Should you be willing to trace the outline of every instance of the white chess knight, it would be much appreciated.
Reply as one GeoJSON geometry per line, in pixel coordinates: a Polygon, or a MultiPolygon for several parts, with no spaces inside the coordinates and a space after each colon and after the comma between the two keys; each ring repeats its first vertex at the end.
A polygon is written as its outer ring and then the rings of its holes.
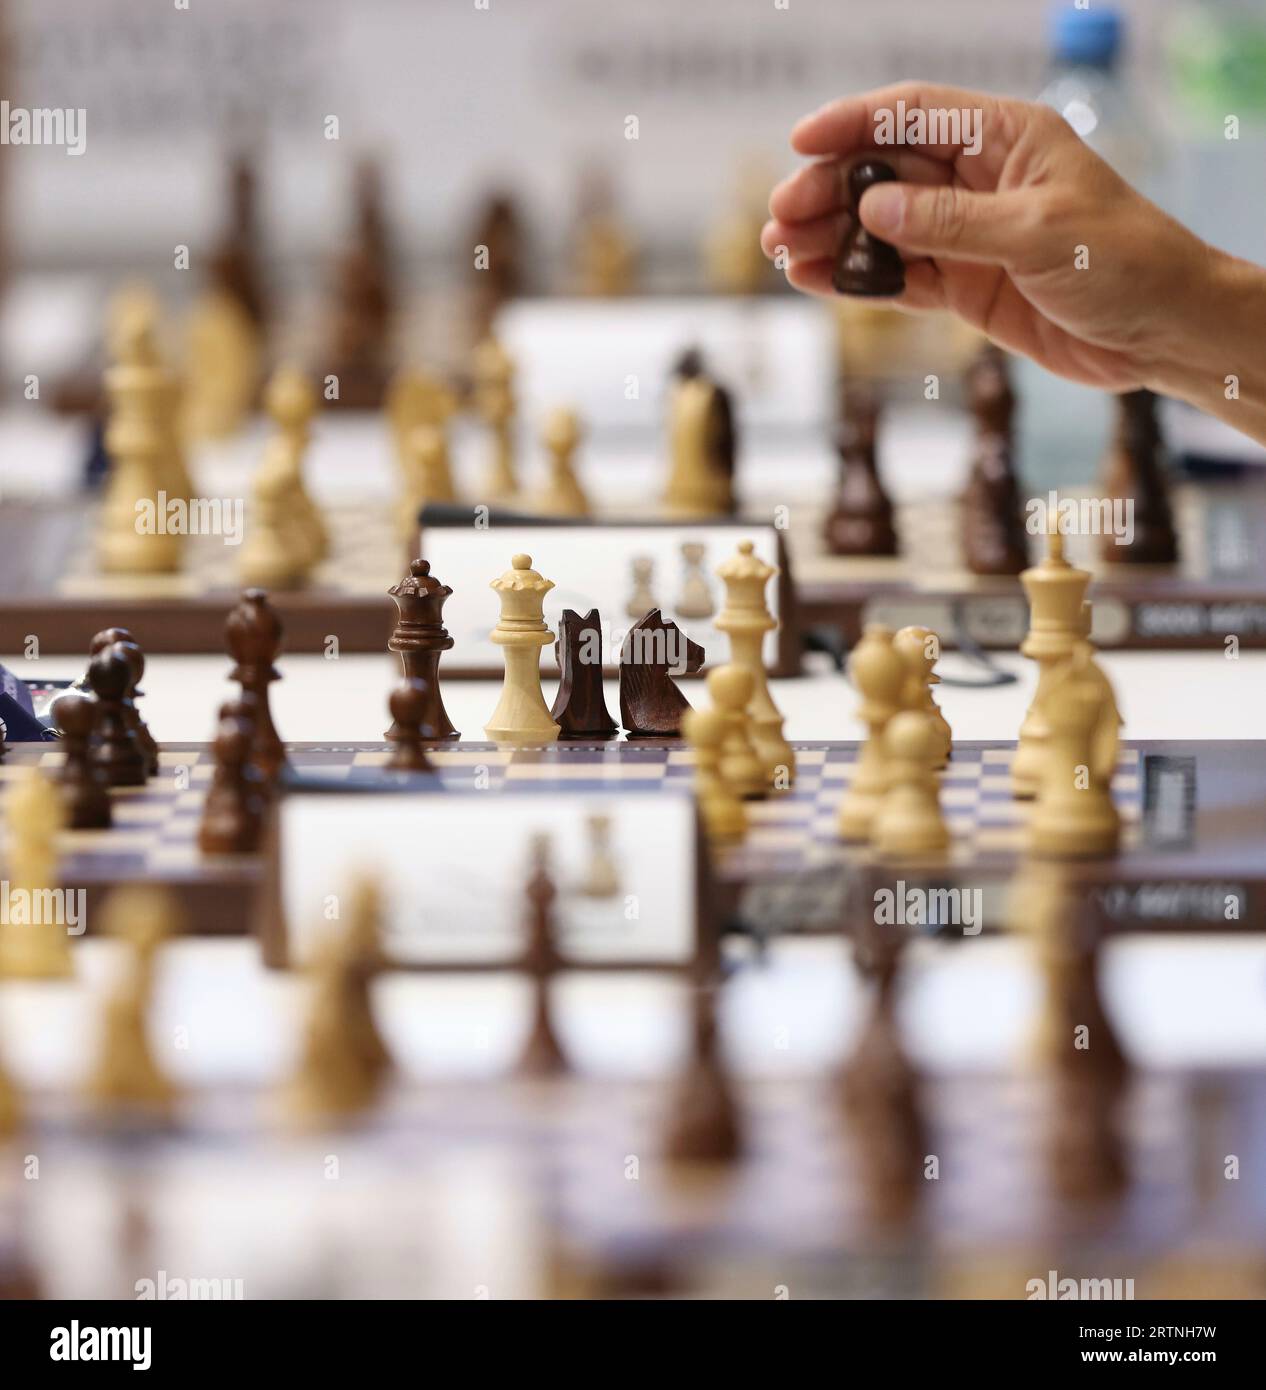
{"type": "Polygon", "coordinates": [[[533,569],[530,555],[516,554],[512,559],[512,567],[490,585],[501,598],[501,616],[491,635],[491,640],[505,650],[505,676],[500,700],[484,731],[490,740],[500,743],[548,743],[558,738],[559,726],[552,718],[541,691],[540,650],[554,641],[554,635],[543,619],[544,595],[555,586],[533,569]]]}

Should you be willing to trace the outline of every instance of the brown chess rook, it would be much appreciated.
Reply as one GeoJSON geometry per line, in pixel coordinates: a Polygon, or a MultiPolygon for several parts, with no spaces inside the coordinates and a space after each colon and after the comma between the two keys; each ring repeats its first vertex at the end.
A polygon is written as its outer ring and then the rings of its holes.
{"type": "Polygon", "coordinates": [[[387,765],[391,770],[429,773],[435,771],[424,750],[424,741],[433,741],[433,733],[430,725],[425,722],[428,709],[431,702],[427,682],[419,677],[409,677],[390,694],[389,708],[393,721],[386,737],[393,746],[387,765]]]}
{"type": "Polygon", "coordinates": [[[213,744],[214,766],[213,777],[204,802],[198,840],[200,851],[210,855],[253,853],[259,849],[268,796],[267,788],[260,771],[251,760],[258,705],[252,696],[221,705],[219,723],[213,744]]]}
{"type": "Polygon", "coordinates": [[[132,663],[120,644],[112,644],[101,649],[90,661],[86,678],[89,689],[96,698],[100,709],[90,756],[102,771],[110,786],[143,786],[147,778],[147,758],[128,716],[126,697],[132,683],[132,663]]]}
{"type": "Polygon", "coordinates": [[[702,647],[685,636],[674,622],[663,618],[659,609],[654,609],[630,629],[621,648],[619,671],[619,693],[621,722],[629,737],[680,737],[682,717],[691,707],[672,679],[675,674],[695,674],[703,664],[705,653],[702,647]]]}
{"type": "Polygon", "coordinates": [[[844,415],[836,436],[836,445],[840,459],[840,473],[834,506],[825,523],[824,535],[828,551],[838,555],[895,555],[898,549],[892,503],[885,491],[878,470],[876,448],[878,402],[870,388],[848,387],[844,397],[844,415]]]}
{"type": "MultiPolygon", "coordinates": [[[[388,650],[399,654],[405,679],[418,679],[425,683],[427,704],[421,722],[433,731],[427,738],[434,741],[457,740],[460,734],[453,726],[444,707],[439,681],[440,655],[454,646],[453,639],[443,625],[442,609],[453,590],[431,575],[429,561],[415,558],[410,564],[410,574],[389,590],[398,610],[398,622],[388,642],[388,650]]],[[[395,724],[385,734],[391,740],[395,724]]]]}
{"type": "Polygon", "coordinates": [[[1108,454],[1101,489],[1104,497],[1133,501],[1133,535],[1130,545],[1118,545],[1116,536],[1105,531],[1100,538],[1100,555],[1104,560],[1117,563],[1170,564],[1177,562],[1179,550],[1165,471],[1164,446],[1157,416],[1157,400],[1150,390],[1138,390],[1118,396],[1118,416],[1114,441],[1108,454]]]}
{"type": "Polygon", "coordinates": [[[96,697],[90,693],[68,690],[53,700],[50,712],[56,727],[61,730],[65,759],[57,779],[62,792],[69,829],[102,829],[111,827],[112,819],[109,786],[105,771],[92,757],[92,740],[100,718],[100,706],[96,697]]]}
{"type": "Polygon", "coordinates": [[[560,725],[559,740],[593,739],[605,740],[615,736],[619,729],[606,708],[603,687],[603,647],[600,615],[598,609],[591,609],[583,617],[571,609],[565,609],[561,616],[554,650],[560,673],[560,682],[550,715],[560,725]]]}
{"type": "Polygon", "coordinates": [[[269,702],[269,685],[281,677],[274,665],[281,648],[283,626],[261,589],[247,589],[227,619],[225,630],[227,651],[235,663],[229,677],[238,682],[245,693],[254,696],[256,704],[252,746],[252,759],[269,785],[274,782],[287,762],[285,749],[273,723],[269,702]]]}
{"type": "Polygon", "coordinates": [[[865,191],[876,184],[896,180],[895,171],[882,161],[872,160],[854,166],[848,177],[849,209],[850,217],[837,253],[832,278],[833,286],[840,294],[878,298],[898,296],[905,288],[904,263],[895,248],[869,233],[860,222],[858,206],[865,191]]]}

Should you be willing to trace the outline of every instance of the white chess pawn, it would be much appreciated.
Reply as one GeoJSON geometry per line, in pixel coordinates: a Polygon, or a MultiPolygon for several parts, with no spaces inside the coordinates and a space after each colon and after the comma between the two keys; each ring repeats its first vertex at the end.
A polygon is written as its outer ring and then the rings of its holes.
{"type": "Polygon", "coordinates": [[[887,788],[886,759],[881,739],[887,723],[900,710],[900,693],[907,669],[893,647],[894,635],[890,628],[870,623],[849,658],[848,675],[863,698],[857,714],[868,727],[868,737],[861,747],[850,784],[841,801],[837,819],[837,831],[842,840],[869,840],[881,800],[887,788]]]}
{"type": "Polygon", "coordinates": [[[757,754],[751,738],[751,729],[747,706],[752,696],[754,681],[750,671],[740,666],[733,664],[715,668],[707,677],[707,688],[715,709],[726,716],[727,723],[718,769],[726,784],[740,797],[750,799],[762,796],[767,788],[764,768],[757,754]]]}
{"type": "Polygon", "coordinates": [[[574,472],[575,455],[582,437],[582,432],[576,412],[560,407],[550,413],[545,424],[542,441],[549,455],[549,482],[537,503],[537,510],[546,515],[569,517],[583,517],[590,514],[589,502],[574,472]]]}
{"type": "Polygon", "coordinates": [[[883,733],[888,785],[874,823],[873,842],[877,851],[884,857],[900,857],[935,853],[947,848],[950,836],[939,803],[939,786],[932,768],[938,743],[938,735],[934,721],[923,711],[905,710],[892,716],[883,733]]]}

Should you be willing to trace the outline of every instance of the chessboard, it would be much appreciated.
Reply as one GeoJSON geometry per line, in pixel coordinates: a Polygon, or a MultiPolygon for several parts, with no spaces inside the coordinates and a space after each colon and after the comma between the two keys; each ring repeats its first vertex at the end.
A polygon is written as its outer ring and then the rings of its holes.
{"type": "MultiPolygon", "coordinates": [[[[109,961],[94,955],[75,982],[6,984],[6,1005],[18,1021],[42,1017],[41,1044],[9,1046],[10,1058],[25,1077],[41,1053],[40,1082],[27,1088],[28,1126],[47,1169],[39,1184],[11,1169],[0,1182],[0,1277],[12,1284],[20,1272],[46,1296],[135,1297],[138,1278],[241,1279],[243,1297],[364,1295],[367,1289],[404,1297],[586,1297],[706,1294],[750,1298],[860,1295],[1023,1298],[1034,1276],[1130,1277],[1136,1298],[1182,1296],[1216,1272],[1242,1297],[1265,1293],[1260,1255],[1266,1224],[1259,1184],[1225,1180],[1225,1155],[1252,1153],[1266,1115],[1266,1077],[1259,1068],[1138,1062],[1123,1091],[1119,1134],[1126,1183],[1120,1193],[1095,1202],[1060,1192],[1050,1137],[1063,1119],[1050,1077],[1020,1052],[981,1070],[956,1061],[919,1069],[924,1148],[939,1164],[900,1219],[877,1208],[864,1165],[864,1138],[842,1100],[837,1047],[810,1048],[799,1067],[772,1075],[733,1044],[752,1023],[752,992],[814,1012],[813,998],[787,992],[802,971],[851,971],[839,947],[791,962],[802,942],[779,945],[772,959],[737,958],[719,990],[731,1056],[728,1082],[741,1135],[740,1153],[726,1164],[672,1159],[666,1142],[681,1095],[678,1072],[685,985],[670,982],[618,1005],[623,980],[592,981],[554,1004],[570,1067],[547,1080],[514,1075],[520,1001],[504,980],[383,980],[376,1009],[400,1068],[371,1111],[351,1121],[296,1128],[284,1105],[306,985],[298,976],[265,976],[237,942],[169,944],[154,1005],[157,1038],[171,1019],[196,1036],[194,1048],[158,1050],[180,1091],[173,1127],[113,1126],[87,1109],[77,1087],[109,961]],[[628,1049],[618,1065],[620,1029],[653,1018],[664,1045],[628,1049]],[[116,1232],[83,1256],[83,1230],[116,1232]],[[337,1154],[340,1182],[330,1184],[330,1154],[337,1154]]],[[[939,943],[929,943],[920,968],[936,970],[939,943]]]]}
{"type": "MultiPolygon", "coordinates": [[[[1266,649],[1266,484],[1242,479],[1177,483],[1170,492],[1181,555],[1174,565],[1108,564],[1099,559],[1095,536],[1066,537],[1067,559],[1092,573],[1093,640],[1100,649],[1222,650],[1232,635],[1243,649],[1266,649]]],[[[837,628],[847,646],[858,640],[866,623],[879,622],[896,628],[917,622],[938,632],[946,649],[967,645],[994,650],[1015,650],[1028,630],[1028,605],[1016,579],[973,575],[963,564],[958,500],[946,497],[921,497],[896,505],[894,520],[899,549],[896,557],[829,555],[822,540],[822,510],[789,532],[788,545],[802,624],[837,628]]],[[[1030,537],[1030,559],[1040,559],[1042,537],[1030,537]]],[[[1069,489],[1060,496],[1076,497],[1081,490],[1069,489]]]]}
{"type": "MultiPolygon", "coordinates": [[[[170,575],[103,575],[95,565],[93,540],[98,502],[82,496],[72,501],[11,500],[0,512],[0,651],[22,651],[29,635],[37,636],[42,653],[85,654],[93,634],[109,626],[125,626],[137,634],[149,652],[182,654],[216,652],[223,648],[224,622],[243,590],[234,570],[240,547],[228,546],[220,534],[193,535],[186,539],[183,569],[170,575]]],[[[273,590],[269,595],[285,626],[288,650],[321,653],[332,647],[351,653],[385,651],[396,613],[387,590],[403,576],[416,549],[401,542],[389,504],[349,501],[329,511],[330,552],[302,588],[273,590]]]]}
{"type": "MultiPolygon", "coordinates": [[[[875,892],[886,886],[980,889],[984,931],[1023,927],[1023,905],[1010,901],[1010,882],[1024,861],[1024,826],[1030,804],[1011,798],[1008,776],[1014,744],[956,743],[942,782],[942,803],[954,840],[944,859],[885,864],[864,847],[841,844],[834,834],[834,814],[855,764],[857,744],[815,741],[795,744],[798,772],[794,786],[749,805],[750,830],[744,842],[710,848],[708,912],[716,925],[766,936],[787,932],[830,932],[874,913],[875,892]]],[[[1085,910],[1110,931],[1191,930],[1250,932],[1266,929],[1266,867],[1259,852],[1266,834],[1266,746],[1253,742],[1169,741],[1124,744],[1113,791],[1125,826],[1121,852],[1109,859],[1079,861],[1068,870],[1085,893],[1085,910]]],[[[151,880],[175,890],[194,934],[236,934],[261,926],[262,856],[203,856],[196,845],[202,802],[214,768],[206,744],[168,744],[161,751],[161,772],[143,787],[114,789],[114,826],[108,830],[63,832],[60,843],[63,886],[86,889],[89,907],[116,884],[151,880]]],[[[559,809],[613,791],[641,796],[689,792],[695,755],[679,740],[642,739],[518,749],[465,740],[431,749],[440,791],[539,798],[543,824],[559,809]]],[[[290,773],[280,807],[311,790],[381,791],[407,796],[416,779],[386,770],[386,744],[289,745],[290,773]]],[[[33,763],[53,770],[63,757],[55,745],[11,745],[0,769],[0,792],[33,763]]],[[[962,934],[962,924],[927,922],[920,929],[962,934]]],[[[429,803],[414,810],[421,832],[435,808],[429,803]]]]}

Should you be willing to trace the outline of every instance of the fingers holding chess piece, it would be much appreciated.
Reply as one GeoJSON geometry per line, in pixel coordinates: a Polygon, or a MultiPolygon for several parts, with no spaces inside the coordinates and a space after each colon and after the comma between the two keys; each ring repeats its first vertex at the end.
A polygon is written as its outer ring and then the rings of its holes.
{"type": "Polygon", "coordinates": [[[152,887],[116,889],[107,902],[104,925],[106,933],[123,941],[127,956],[122,975],[108,996],[94,1067],[88,1082],[88,1097],[109,1120],[125,1124],[170,1120],[178,1092],[158,1063],[150,1043],[148,1028],[156,981],[156,956],[161,944],[179,930],[175,905],[167,893],[152,887]]]}
{"type": "Polygon", "coordinates": [[[841,294],[872,298],[891,297],[901,294],[905,287],[904,263],[896,249],[867,231],[860,220],[859,205],[864,193],[878,183],[896,181],[897,175],[890,165],[877,160],[870,160],[854,166],[848,175],[849,219],[835,261],[832,278],[833,287],[841,294]]]}

